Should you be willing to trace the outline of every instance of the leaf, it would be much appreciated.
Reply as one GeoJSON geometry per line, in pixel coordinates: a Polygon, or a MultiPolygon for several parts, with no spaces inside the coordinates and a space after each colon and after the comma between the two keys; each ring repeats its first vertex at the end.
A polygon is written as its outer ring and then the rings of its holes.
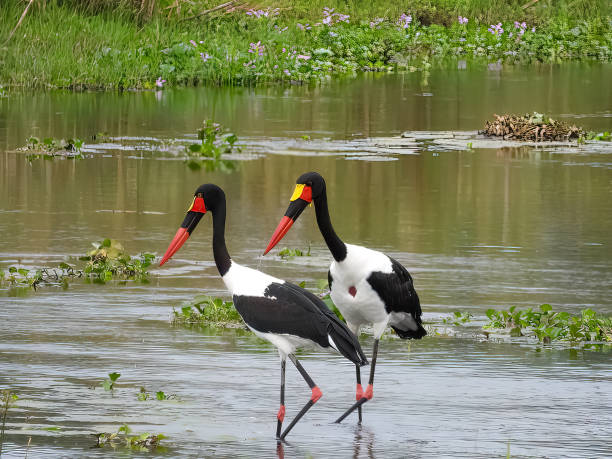
{"type": "Polygon", "coordinates": [[[110,379],[113,383],[121,376],[121,374],[116,372],[112,372],[114,373],[109,373],[109,375],[108,375],[110,379]]]}
{"type": "Polygon", "coordinates": [[[548,304],[544,304],[540,305],[540,310],[545,313],[552,311],[552,306],[551,306],[548,304]]]}
{"type": "Polygon", "coordinates": [[[29,270],[23,268],[19,268],[21,269],[18,269],[19,274],[20,274],[25,277],[27,277],[27,276],[29,272],[29,270]]]}
{"type": "Polygon", "coordinates": [[[162,391],[158,391],[157,393],[156,391],[156,396],[157,400],[165,400],[167,398],[164,392],[162,391]]]}
{"type": "Polygon", "coordinates": [[[518,337],[523,336],[522,332],[520,327],[515,327],[510,330],[510,336],[513,337],[518,337]]]}
{"type": "Polygon", "coordinates": [[[13,266],[12,266],[10,267],[9,268],[9,273],[15,273],[17,272],[17,268],[13,266]]]}

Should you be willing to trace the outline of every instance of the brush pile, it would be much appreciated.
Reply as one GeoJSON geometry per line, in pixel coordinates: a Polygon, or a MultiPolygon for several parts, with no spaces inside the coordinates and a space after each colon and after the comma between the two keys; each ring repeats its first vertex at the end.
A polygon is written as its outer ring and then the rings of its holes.
{"type": "Polygon", "coordinates": [[[578,139],[585,136],[583,129],[560,121],[556,121],[542,114],[534,113],[531,115],[527,114],[523,116],[515,115],[495,115],[495,121],[486,121],[484,130],[478,132],[490,137],[501,137],[505,140],[540,141],[565,141],[574,139],[578,139]]]}

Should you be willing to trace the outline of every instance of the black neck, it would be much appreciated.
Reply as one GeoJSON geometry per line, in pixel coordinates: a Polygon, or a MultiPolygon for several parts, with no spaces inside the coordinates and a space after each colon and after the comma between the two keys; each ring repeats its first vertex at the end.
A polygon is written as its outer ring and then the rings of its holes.
{"type": "Polygon", "coordinates": [[[229,271],[231,264],[231,259],[228,252],[225,241],[226,204],[225,199],[220,199],[219,202],[212,211],[213,221],[213,252],[216,265],[221,276],[224,276],[229,271]]]}
{"type": "Polygon", "coordinates": [[[325,188],[320,195],[314,199],[317,222],[321,233],[322,234],[329,249],[336,261],[343,261],[346,257],[347,251],[346,246],[343,242],[337,235],[334,230],[331,221],[329,213],[326,192],[325,188]]]}

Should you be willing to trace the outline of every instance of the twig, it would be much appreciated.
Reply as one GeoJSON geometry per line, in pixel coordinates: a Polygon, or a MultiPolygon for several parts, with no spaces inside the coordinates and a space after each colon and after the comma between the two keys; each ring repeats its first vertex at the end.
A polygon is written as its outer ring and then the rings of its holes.
{"type": "Polygon", "coordinates": [[[526,9],[538,2],[540,0],[532,0],[530,1],[521,7],[522,9],[526,9]]]}
{"type": "Polygon", "coordinates": [[[30,0],[28,4],[22,14],[19,20],[14,28],[10,33],[7,39],[4,44],[8,43],[8,42],[12,37],[24,19],[30,7],[34,1],[35,0],[30,0]]]}
{"type": "Polygon", "coordinates": [[[236,0],[232,0],[225,3],[216,6],[210,9],[206,10],[203,11],[193,16],[186,18],[183,19],[179,22],[181,22],[198,18],[202,16],[218,10],[221,9],[231,6],[236,3],[236,0]]]}

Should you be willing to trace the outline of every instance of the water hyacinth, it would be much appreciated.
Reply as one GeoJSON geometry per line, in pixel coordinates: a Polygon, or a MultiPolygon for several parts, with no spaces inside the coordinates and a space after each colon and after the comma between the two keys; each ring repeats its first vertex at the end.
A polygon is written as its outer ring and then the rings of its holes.
{"type": "Polygon", "coordinates": [[[375,28],[385,20],[385,18],[377,17],[378,18],[374,18],[369,24],[370,28],[375,28]]]}
{"type": "Polygon", "coordinates": [[[261,41],[259,41],[256,43],[251,42],[249,48],[248,52],[251,53],[257,54],[259,56],[263,56],[264,52],[264,47],[261,43],[261,41]]]}
{"type": "Polygon", "coordinates": [[[501,36],[499,35],[503,34],[504,30],[502,27],[502,23],[500,21],[498,24],[494,25],[492,24],[488,29],[488,31],[492,34],[496,36],[501,36]]]}
{"type": "Polygon", "coordinates": [[[265,18],[271,17],[279,15],[279,8],[276,8],[272,9],[269,7],[264,10],[260,9],[256,10],[252,8],[247,11],[246,15],[256,18],[256,19],[265,18]]]}
{"type": "Polygon", "coordinates": [[[398,19],[396,23],[399,26],[404,29],[407,29],[410,25],[412,21],[412,16],[409,14],[402,13],[402,14],[398,19]]]}
{"type": "Polygon", "coordinates": [[[458,16],[458,21],[460,25],[464,25],[468,23],[468,18],[462,16],[458,16]]]}

